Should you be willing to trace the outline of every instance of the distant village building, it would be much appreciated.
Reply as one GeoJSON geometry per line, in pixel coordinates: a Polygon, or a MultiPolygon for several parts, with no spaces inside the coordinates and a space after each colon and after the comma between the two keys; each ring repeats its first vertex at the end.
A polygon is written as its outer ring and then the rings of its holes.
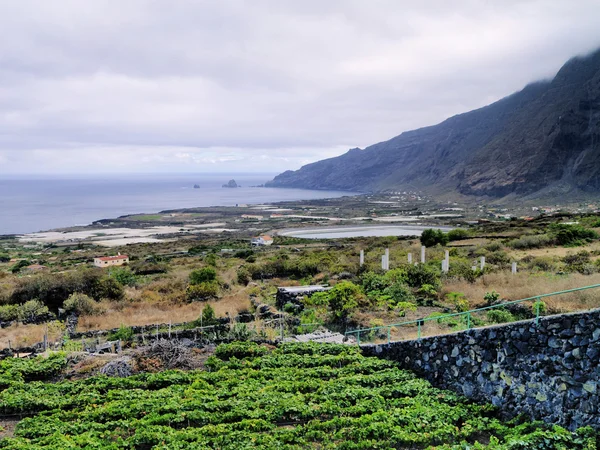
{"type": "Polygon", "coordinates": [[[94,258],[94,265],[97,267],[106,267],[119,266],[124,264],[129,263],[129,257],[126,255],[122,255],[118,254],[120,255],[114,256],[100,257],[94,258]]]}
{"type": "Polygon", "coordinates": [[[267,235],[262,235],[257,237],[253,237],[251,240],[251,245],[256,246],[265,246],[272,245],[273,243],[273,238],[267,235]]]}
{"type": "Polygon", "coordinates": [[[259,221],[263,219],[264,218],[262,215],[258,215],[242,214],[241,217],[243,219],[259,220],[259,221]]]}

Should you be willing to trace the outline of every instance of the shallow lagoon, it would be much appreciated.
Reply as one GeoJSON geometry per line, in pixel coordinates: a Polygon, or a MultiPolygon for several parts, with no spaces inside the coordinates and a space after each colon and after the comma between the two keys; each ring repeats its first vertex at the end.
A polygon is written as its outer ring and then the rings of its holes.
{"type": "Polygon", "coordinates": [[[434,226],[420,226],[413,225],[409,226],[360,226],[346,227],[342,226],[336,227],[327,227],[283,230],[277,234],[284,236],[311,239],[330,239],[341,238],[364,237],[408,236],[420,236],[424,230],[430,228],[439,229],[443,231],[450,231],[452,227],[434,226]]]}

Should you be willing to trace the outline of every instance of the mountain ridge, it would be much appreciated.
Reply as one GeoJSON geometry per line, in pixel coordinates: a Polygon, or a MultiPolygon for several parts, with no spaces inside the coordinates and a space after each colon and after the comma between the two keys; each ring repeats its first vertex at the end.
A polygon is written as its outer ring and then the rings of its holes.
{"type": "Polygon", "coordinates": [[[587,55],[573,58],[563,65],[552,79],[530,83],[521,90],[481,108],[452,116],[437,124],[404,132],[394,138],[367,147],[363,150],[355,148],[342,155],[306,165],[295,171],[287,171],[274,178],[267,186],[358,191],[379,191],[408,188],[420,189],[432,194],[453,193],[465,196],[497,198],[530,196],[560,186],[562,192],[575,192],[600,193],[600,155],[597,148],[600,138],[600,49],[587,55]]]}

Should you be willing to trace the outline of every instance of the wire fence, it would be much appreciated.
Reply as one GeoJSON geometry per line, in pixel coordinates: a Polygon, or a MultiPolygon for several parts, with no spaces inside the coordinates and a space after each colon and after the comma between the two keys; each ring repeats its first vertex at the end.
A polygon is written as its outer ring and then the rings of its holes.
{"type": "Polygon", "coordinates": [[[424,335],[443,334],[440,330],[439,324],[445,324],[460,327],[451,331],[452,332],[466,329],[477,328],[488,325],[485,319],[489,311],[506,311],[507,307],[529,303],[537,325],[540,317],[545,313],[545,304],[542,299],[554,296],[592,289],[599,288],[600,284],[586,286],[549,293],[512,301],[504,302],[466,311],[425,317],[419,319],[374,327],[345,331],[346,337],[355,337],[359,346],[362,340],[386,339],[389,344],[392,340],[392,330],[398,331],[402,340],[415,339],[421,339],[424,335]]]}

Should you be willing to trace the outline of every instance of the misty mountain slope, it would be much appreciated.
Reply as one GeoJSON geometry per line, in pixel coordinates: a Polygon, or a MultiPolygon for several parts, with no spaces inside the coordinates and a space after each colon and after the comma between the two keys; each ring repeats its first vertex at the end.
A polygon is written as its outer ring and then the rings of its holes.
{"type": "Polygon", "coordinates": [[[482,108],[452,117],[437,125],[406,132],[390,140],[373,145],[363,150],[353,149],[343,155],[307,165],[296,171],[284,172],[268,183],[268,186],[371,191],[399,188],[419,188],[433,193],[454,192],[466,195],[501,197],[509,195],[524,196],[560,184],[563,188],[591,192],[600,192],[600,50],[588,56],[575,58],[566,63],[552,80],[527,85],[523,90],[482,108]]]}

